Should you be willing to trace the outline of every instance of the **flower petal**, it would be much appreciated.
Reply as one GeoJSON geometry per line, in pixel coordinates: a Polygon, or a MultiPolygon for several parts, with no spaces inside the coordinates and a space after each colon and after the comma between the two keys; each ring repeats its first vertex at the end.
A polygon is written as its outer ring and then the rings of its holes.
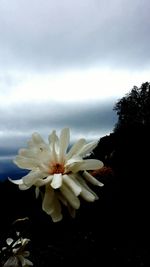
{"type": "Polygon", "coordinates": [[[4,267],[9,267],[7,266],[12,267],[17,266],[15,267],[19,266],[18,263],[19,265],[18,260],[16,256],[10,256],[8,260],[7,260],[3,266],[4,267]]]}
{"type": "Polygon", "coordinates": [[[56,189],[61,187],[62,183],[62,174],[60,173],[56,174],[54,174],[53,177],[51,184],[52,188],[56,189]]]}
{"type": "Polygon", "coordinates": [[[70,177],[72,176],[67,175],[63,175],[63,182],[71,189],[73,193],[77,196],[81,193],[81,187],[70,177]]]}
{"type": "Polygon", "coordinates": [[[94,185],[100,186],[101,187],[105,185],[99,181],[89,173],[86,171],[84,171],[83,174],[82,174],[85,179],[89,182],[94,185]]]}
{"type": "MultiPolygon", "coordinates": [[[[86,182],[81,175],[77,174],[76,173],[77,179],[77,180],[79,183],[82,189],[82,196],[84,199],[84,194],[86,194],[85,190],[91,193],[93,196],[91,196],[91,202],[92,201],[100,199],[99,198],[95,192],[90,188],[89,187],[86,182]],[[95,199],[93,197],[94,195],[95,199]]],[[[86,200],[89,201],[90,201],[90,200],[86,200]]]]}
{"type": "Polygon", "coordinates": [[[19,155],[24,157],[27,158],[35,158],[36,156],[35,151],[32,149],[25,149],[21,148],[18,153],[19,155]]]}
{"type": "Polygon", "coordinates": [[[59,202],[53,189],[48,185],[47,187],[46,185],[46,191],[45,193],[43,202],[42,207],[45,212],[49,215],[50,215],[53,221],[53,222],[57,222],[61,220],[62,218],[61,210],[61,206],[59,202]]]}
{"type": "Polygon", "coordinates": [[[77,154],[80,149],[81,151],[81,149],[85,144],[86,143],[85,139],[81,138],[83,139],[80,139],[73,145],[69,151],[66,156],[67,161],[68,160],[73,156],[77,154]]]}
{"type": "Polygon", "coordinates": [[[67,166],[67,168],[71,165],[75,163],[79,163],[77,162],[82,163],[83,161],[83,159],[82,158],[78,156],[75,156],[73,157],[68,160],[67,161],[65,165],[66,168],[67,166]]]}
{"type": "Polygon", "coordinates": [[[69,203],[74,209],[78,209],[80,206],[80,202],[76,195],[64,184],[62,184],[62,187],[61,185],[60,190],[62,194],[67,200],[69,203]]]}
{"type": "Polygon", "coordinates": [[[27,186],[24,184],[20,184],[19,187],[20,190],[26,190],[30,188],[32,186],[27,186]]]}
{"type": "Polygon", "coordinates": [[[58,136],[56,135],[56,131],[54,129],[52,132],[48,137],[49,142],[50,146],[53,144],[55,144],[56,146],[56,143],[58,148],[59,137],[58,139],[58,136]]]}
{"type": "Polygon", "coordinates": [[[41,179],[45,177],[45,174],[38,170],[36,171],[30,171],[26,176],[22,177],[23,181],[24,184],[28,186],[30,186],[34,184],[38,179],[41,179]]]}
{"type": "Polygon", "coordinates": [[[8,176],[8,180],[17,185],[22,185],[23,184],[23,180],[21,179],[15,179],[17,180],[12,179],[9,177],[8,176]]]}
{"type": "Polygon", "coordinates": [[[101,168],[103,165],[103,163],[101,161],[92,159],[86,159],[88,160],[83,160],[83,161],[72,164],[72,165],[69,169],[74,173],[81,171],[88,170],[93,170],[101,168]]]}
{"type": "Polygon", "coordinates": [[[56,163],[57,159],[57,155],[59,146],[58,144],[59,140],[57,134],[56,136],[56,131],[53,131],[49,136],[48,138],[50,146],[51,154],[51,161],[55,161],[56,163]]]}
{"type": "Polygon", "coordinates": [[[50,176],[46,176],[48,177],[44,179],[38,179],[35,183],[34,185],[38,187],[40,187],[48,184],[52,181],[53,177],[53,175],[48,175],[50,176]]]}
{"type": "Polygon", "coordinates": [[[55,194],[56,194],[58,201],[59,199],[61,203],[65,206],[67,206],[67,201],[63,195],[62,195],[60,191],[56,191],[55,194]]]}
{"type": "Polygon", "coordinates": [[[7,238],[6,241],[6,243],[10,246],[14,240],[11,238],[7,238]]]}
{"type": "Polygon", "coordinates": [[[84,188],[82,188],[82,191],[80,195],[82,198],[88,202],[94,202],[96,199],[95,195],[94,195],[88,190],[84,188]]]}
{"type": "Polygon", "coordinates": [[[97,146],[98,142],[99,141],[93,141],[85,145],[79,150],[78,155],[82,156],[81,157],[85,156],[89,153],[97,146]]]}
{"type": "Polygon", "coordinates": [[[16,158],[13,162],[19,167],[25,169],[27,169],[31,170],[37,168],[39,165],[39,161],[37,159],[29,158],[31,159],[27,158],[26,158],[22,156],[16,156],[16,158]]]}
{"type": "Polygon", "coordinates": [[[38,198],[40,193],[39,187],[36,186],[35,189],[35,197],[38,198]]]}
{"type": "Polygon", "coordinates": [[[34,143],[34,144],[38,145],[42,143],[45,144],[45,143],[43,139],[39,133],[36,132],[32,134],[32,139],[34,143]]]}
{"type": "Polygon", "coordinates": [[[70,136],[69,128],[65,128],[63,129],[62,130],[60,135],[59,144],[59,163],[63,163],[64,161],[64,159],[66,152],[67,149],[69,144],[70,136]]]}
{"type": "Polygon", "coordinates": [[[55,194],[53,188],[49,185],[48,184],[45,188],[45,192],[44,197],[42,204],[42,208],[46,213],[50,215],[51,213],[52,215],[52,211],[53,213],[55,208],[54,204],[55,194]]]}
{"type": "Polygon", "coordinates": [[[47,146],[45,142],[42,137],[41,137],[39,133],[36,132],[32,134],[32,138],[27,142],[29,150],[30,149],[39,149],[41,146],[41,148],[45,148],[47,146]]]}
{"type": "Polygon", "coordinates": [[[33,263],[29,260],[25,258],[21,255],[17,255],[18,258],[20,262],[22,267],[31,266],[33,266],[33,263]]]}
{"type": "Polygon", "coordinates": [[[61,221],[63,217],[61,211],[61,209],[55,206],[55,208],[54,212],[51,213],[51,217],[53,221],[53,222],[57,222],[61,221]]]}
{"type": "Polygon", "coordinates": [[[23,251],[22,255],[24,256],[22,257],[29,257],[30,256],[30,252],[28,251],[23,251]]]}

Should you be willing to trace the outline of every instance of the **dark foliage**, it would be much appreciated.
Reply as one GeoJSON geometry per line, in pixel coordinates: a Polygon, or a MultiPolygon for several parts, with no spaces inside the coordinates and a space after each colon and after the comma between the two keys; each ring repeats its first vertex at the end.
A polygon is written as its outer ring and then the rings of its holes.
{"type": "Polygon", "coordinates": [[[129,93],[118,101],[115,106],[114,109],[117,113],[118,117],[118,121],[117,123],[114,131],[116,132],[120,130],[129,130],[141,128],[146,127],[148,128],[150,125],[150,83],[147,82],[142,84],[140,88],[134,86],[130,93],[129,93]]]}
{"type": "Polygon", "coordinates": [[[115,171],[122,171],[128,176],[130,172],[139,174],[139,172],[144,173],[147,171],[148,165],[148,160],[147,153],[149,152],[150,136],[150,83],[147,82],[142,84],[140,88],[134,86],[131,92],[117,102],[114,108],[116,110],[118,117],[118,121],[114,129],[113,133],[100,139],[98,145],[93,152],[92,156],[102,160],[106,166],[111,166],[117,170],[115,171]]]}
{"type": "Polygon", "coordinates": [[[93,152],[92,156],[102,160],[106,166],[110,166],[113,170],[115,174],[116,184],[116,197],[118,201],[114,210],[115,215],[114,219],[118,224],[118,229],[124,228],[124,232],[130,244],[131,240],[137,247],[141,246],[150,247],[148,244],[150,239],[150,230],[149,207],[150,200],[149,187],[149,163],[150,133],[150,84],[146,82],[147,83],[142,84],[140,88],[134,87],[129,94],[119,100],[114,109],[115,109],[118,115],[118,122],[115,127],[113,133],[100,139],[98,145],[93,152]]]}

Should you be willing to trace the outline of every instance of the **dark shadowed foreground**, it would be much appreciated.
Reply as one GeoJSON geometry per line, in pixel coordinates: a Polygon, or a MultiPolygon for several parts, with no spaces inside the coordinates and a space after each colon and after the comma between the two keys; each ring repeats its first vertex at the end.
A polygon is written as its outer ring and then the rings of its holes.
{"type": "Polygon", "coordinates": [[[150,255],[149,237],[148,215],[139,205],[133,197],[131,203],[131,197],[128,192],[125,193],[120,184],[120,178],[112,174],[108,175],[101,175],[101,181],[105,183],[104,188],[96,188],[100,199],[93,203],[81,202],[81,207],[78,211],[75,219],[70,218],[66,210],[64,210],[64,217],[62,221],[57,223],[53,223],[50,217],[43,212],[41,208],[41,201],[35,199],[34,190],[20,191],[17,186],[7,181],[0,184],[0,203],[1,213],[0,230],[1,243],[16,230],[21,231],[23,236],[31,239],[29,248],[31,253],[30,259],[36,267],[59,266],[77,264],[85,264],[93,266],[148,266],[145,264],[150,263],[149,255],[150,255]],[[30,218],[25,222],[21,222],[15,225],[11,225],[13,221],[19,218],[25,217],[30,218]]]}

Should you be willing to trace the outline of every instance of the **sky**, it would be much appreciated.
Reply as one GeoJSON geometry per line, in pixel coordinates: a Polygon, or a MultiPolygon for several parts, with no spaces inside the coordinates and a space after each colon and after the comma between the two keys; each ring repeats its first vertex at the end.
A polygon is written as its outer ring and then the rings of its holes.
{"type": "Polygon", "coordinates": [[[17,151],[20,147],[24,147],[33,132],[39,132],[45,139],[54,128],[58,131],[65,127],[69,127],[71,131],[71,140],[73,141],[81,137],[91,140],[95,140],[112,132],[117,119],[116,113],[112,110],[116,102],[132,89],[134,85],[139,86],[144,82],[149,81],[150,73],[150,0],[45,0],[0,0],[0,159],[4,160],[17,151]]]}

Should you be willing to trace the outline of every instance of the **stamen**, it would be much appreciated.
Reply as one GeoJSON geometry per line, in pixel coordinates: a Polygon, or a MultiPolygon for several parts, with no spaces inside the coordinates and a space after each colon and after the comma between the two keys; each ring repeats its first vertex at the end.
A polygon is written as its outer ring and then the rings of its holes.
{"type": "Polygon", "coordinates": [[[51,174],[57,174],[62,173],[63,174],[65,170],[64,166],[62,164],[58,163],[57,163],[53,165],[52,165],[49,172],[51,174]]]}

